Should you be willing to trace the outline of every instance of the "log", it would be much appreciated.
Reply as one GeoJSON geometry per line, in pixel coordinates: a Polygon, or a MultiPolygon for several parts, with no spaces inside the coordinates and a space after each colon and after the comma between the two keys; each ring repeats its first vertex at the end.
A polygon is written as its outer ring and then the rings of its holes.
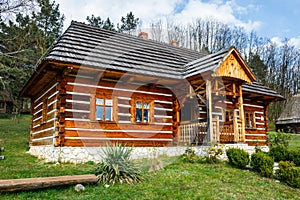
{"type": "Polygon", "coordinates": [[[98,178],[93,174],[89,174],[85,175],[63,176],[52,177],[34,178],[14,179],[0,180],[0,192],[9,192],[25,190],[30,190],[44,188],[59,186],[66,185],[85,184],[93,184],[98,182],[98,178]]]}

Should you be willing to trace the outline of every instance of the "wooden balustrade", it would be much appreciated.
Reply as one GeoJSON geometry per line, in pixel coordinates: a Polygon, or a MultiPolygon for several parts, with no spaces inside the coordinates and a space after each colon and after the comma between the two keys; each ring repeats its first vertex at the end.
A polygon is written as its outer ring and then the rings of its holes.
{"type": "MultiPolygon", "coordinates": [[[[187,144],[201,144],[205,141],[204,140],[207,135],[207,122],[182,122],[180,126],[180,128],[178,142],[182,144],[182,143],[187,144]]],[[[243,138],[241,129],[242,129],[241,123],[238,123],[236,129],[237,127],[237,134],[235,134],[234,128],[234,124],[227,124],[219,125],[219,121],[217,120],[213,120],[213,142],[222,143],[227,143],[242,142],[243,138]]]]}
{"type": "Polygon", "coordinates": [[[179,137],[178,141],[181,143],[188,144],[202,144],[207,134],[207,122],[202,122],[186,123],[182,122],[180,126],[179,137]]]}

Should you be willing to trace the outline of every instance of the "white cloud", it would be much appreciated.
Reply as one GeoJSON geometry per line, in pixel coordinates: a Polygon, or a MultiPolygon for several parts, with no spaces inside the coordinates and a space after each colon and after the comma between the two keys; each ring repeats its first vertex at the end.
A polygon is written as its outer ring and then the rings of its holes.
{"type": "Polygon", "coordinates": [[[246,31],[256,30],[261,24],[259,21],[254,21],[248,20],[250,21],[245,22],[237,18],[237,14],[247,13],[249,8],[240,6],[233,1],[228,1],[224,3],[221,1],[214,1],[206,3],[196,0],[191,0],[186,6],[184,10],[180,13],[174,16],[177,20],[177,21],[185,23],[194,21],[198,18],[208,18],[212,17],[217,20],[224,23],[245,28],[246,31]]]}
{"type": "Polygon", "coordinates": [[[135,16],[140,18],[145,26],[154,20],[162,18],[167,18],[177,22],[180,22],[184,24],[191,23],[198,18],[205,18],[212,17],[221,22],[243,27],[248,31],[257,29],[262,24],[259,22],[250,20],[246,22],[237,18],[237,16],[247,12],[253,6],[243,7],[237,4],[234,0],[232,1],[213,0],[206,3],[199,0],[189,0],[186,4],[184,0],[155,0],[149,1],[131,0],[127,1],[113,0],[80,0],[76,1],[72,0],[56,0],[56,2],[60,4],[60,9],[66,16],[65,26],[69,26],[71,20],[75,20],[83,22],[86,22],[86,17],[92,15],[99,16],[105,20],[108,16],[115,23],[120,22],[121,17],[126,15],[128,12],[132,11],[135,16]],[[175,8],[179,5],[184,6],[179,13],[174,13],[175,8]]]}
{"type": "Polygon", "coordinates": [[[296,47],[294,48],[300,49],[300,36],[292,38],[289,40],[289,44],[293,45],[294,46],[296,47]]]}

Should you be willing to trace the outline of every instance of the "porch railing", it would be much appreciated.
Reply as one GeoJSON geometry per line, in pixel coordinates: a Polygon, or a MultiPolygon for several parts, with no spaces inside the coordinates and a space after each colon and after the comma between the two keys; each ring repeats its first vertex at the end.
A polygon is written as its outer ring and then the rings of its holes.
{"type": "Polygon", "coordinates": [[[207,122],[194,122],[192,123],[188,122],[186,123],[182,122],[179,129],[179,137],[178,141],[181,143],[194,144],[202,144],[207,134],[207,122]]]}
{"type": "MultiPolygon", "coordinates": [[[[179,143],[192,144],[202,144],[205,140],[206,135],[207,137],[207,122],[182,122],[179,128],[179,134],[178,141],[179,143]]],[[[232,124],[224,124],[220,126],[219,127],[219,122],[215,120],[213,120],[213,141],[220,143],[232,143],[236,142],[241,141],[241,126],[242,125],[238,124],[238,133],[240,134],[235,135],[234,130],[234,125],[232,124]]]]}
{"type": "Polygon", "coordinates": [[[235,138],[234,139],[235,134],[234,133],[234,129],[233,124],[229,124],[231,125],[225,125],[221,126],[219,134],[219,142],[222,143],[233,143],[235,138]]]}

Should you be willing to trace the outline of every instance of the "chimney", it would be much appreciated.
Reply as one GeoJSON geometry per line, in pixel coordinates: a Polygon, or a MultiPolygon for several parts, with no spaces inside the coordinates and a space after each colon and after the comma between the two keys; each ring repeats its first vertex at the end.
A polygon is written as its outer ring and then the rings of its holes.
{"type": "Polygon", "coordinates": [[[171,40],[170,42],[170,46],[171,45],[175,47],[179,47],[179,42],[176,40],[171,40]]]}
{"type": "Polygon", "coordinates": [[[148,39],[148,33],[144,32],[140,32],[138,35],[139,38],[148,39]]]}

